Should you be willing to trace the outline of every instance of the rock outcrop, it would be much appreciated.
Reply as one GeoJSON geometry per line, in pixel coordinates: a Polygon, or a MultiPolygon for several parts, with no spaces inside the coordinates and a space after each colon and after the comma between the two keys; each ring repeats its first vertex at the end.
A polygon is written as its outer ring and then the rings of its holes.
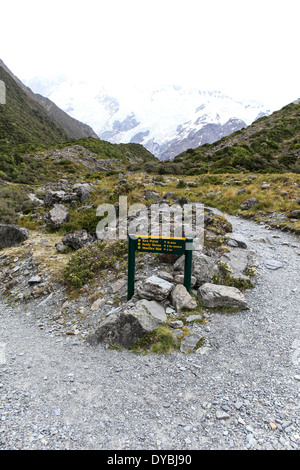
{"type": "Polygon", "coordinates": [[[142,338],[166,322],[167,318],[164,307],[156,301],[150,301],[143,299],[135,303],[129,302],[124,309],[110,315],[102,322],[96,331],[88,340],[90,344],[95,345],[100,342],[111,345],[116,345],[127,348],[133,345],[142,338]]]}
{"type": "Polygon", "coordinates": [[[75,231],[71,233],[64,235],[62,239],[62,244],[65,246],[72,248],[73,250],[77,250],[82,248],[89,244],[94,242],[95,238],[89,234],[86,230],[82,229],[82,230],[75,231]]]}
{"type": "Polygon", "coordinates": [[[220,262],[223,263],[228,264],[232,272],[232,277],[237,278],[244,279],[248,279],[248,276],[246,275],[246,271],[254,262],[254,254],[252,251],[241,248],[233,248],[228,252],[224,253],[220,259],[220,262]]]}
{"type": "Polygon", "coordinates": [[[17,225],[13,225],[9,224],[10,225],[1,224],[0,227],[0,249],[1,249],[13,246],[21,243],[26,240],[29,236],[29,234],[28,230],[17,225]]]}

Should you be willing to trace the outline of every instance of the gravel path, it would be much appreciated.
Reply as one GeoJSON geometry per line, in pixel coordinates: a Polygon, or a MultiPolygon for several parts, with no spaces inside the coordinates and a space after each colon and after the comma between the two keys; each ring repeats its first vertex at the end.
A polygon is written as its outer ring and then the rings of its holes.
{"type": "Polygon", "coordinates": [[[300,450],[299,388],[300,382],[300,345],[299,324],[300,302],[300,255],[299,238],[261,226],[249,221],[228,217],[233,222],[235,230],[243,234],[257,254],[259,276],[256,287],[245,294],[250,306],[249,310],[229,315],[212,314],[208,325],[204,327],[207,344],[202,353],[186,355],[179,352],[166,356],[139,356],[127,351],[106,350],[101,346],[94,348],[78,341],[71,336],[63,336],[46,329],[41,330],[31,317],[17,308],[8,307],[0,300],[0,449],[59,449],[152,450],[259,449],[300,450]]]}

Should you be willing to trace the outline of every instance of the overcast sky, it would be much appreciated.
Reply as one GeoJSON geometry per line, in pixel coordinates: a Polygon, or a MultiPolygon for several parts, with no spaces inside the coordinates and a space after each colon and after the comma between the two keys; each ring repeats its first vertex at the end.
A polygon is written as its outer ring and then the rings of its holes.
{"type": "Polygon", "coordinates": [[[50,0],[9,0],[0,4],[0,57],[20,79],[27,79],[37,76],[52,76],[63,74],[76,78],[93,78],[100,86],[113,83],[125,90],[132,86],[144,87],[171,84],[196,87],[202,90],[219,90],[238,98],[259,100],[272,109],[277,109],[300,97],[300,63],[299,59],[300,37],[300,0],[294,0],[144,0],[50,0]]]}

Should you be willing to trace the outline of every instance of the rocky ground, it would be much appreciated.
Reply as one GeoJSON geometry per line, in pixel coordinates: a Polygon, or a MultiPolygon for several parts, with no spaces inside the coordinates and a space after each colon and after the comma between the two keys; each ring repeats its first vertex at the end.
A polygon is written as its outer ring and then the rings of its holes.
{"type": "MultiPolygon", "coordinates": [[[[207,322],[199,327],[206,340],[204,345],[191,354],[186,354],[179,350],[167,355],[139,355],[127,350],[108,350],[102,343],[92,348],[75,329],[81,324],[60,322],[61,311],[53,318],[56,292],[48,292],[52,297],[42,305],[39,297],[27,304],[10,305],[2,298],[0,305],[0,449],[169,449],[173,450],[240,449],[300,450],[299,394],[300,372],[300,347],[299,324],[300,287],[299,276],[300,253],[299,238],[250,221],[229,217],[237,233],[243,235],[249,248],[255,250],[258,274],[255,288],[246,291],[245,295],[249,309],[229,314],[207,311],[206,316],[207,322]]],[[[31,265],[24,266],[28,276],[34,276],[36,261],[31,258],[31,265]]],[[[85,311],[80,311],[80,299],[76,299],[82,319],[85,311]]],[[[38,259],[39,267],[44,260],[38,259]]]]}

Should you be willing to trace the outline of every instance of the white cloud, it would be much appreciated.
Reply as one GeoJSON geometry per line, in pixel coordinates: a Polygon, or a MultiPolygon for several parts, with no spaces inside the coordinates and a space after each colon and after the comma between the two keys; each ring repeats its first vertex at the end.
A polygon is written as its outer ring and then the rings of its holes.
{"type": "Polygon", "coordinates": [[[78,77],[92,77],[103,84],[108,83],[117,85],[121,83],[124,88],[135,85],[144,86],[169,82],[209,89],[219,89],[247,98],[260,99],[273,106],[281,106],[299,97],[299,64],[298,59],[299,31],[299,2],[295,0],[275,1],[266,0],[242,2],[238,0],[187,0],[183,1],[173,0],[109,0],[61,1],[12,0],[1,6],[0,41],[1,57],[19,78],[29,78],[35,75],[53,75],[65,73],[78,77]]]}

